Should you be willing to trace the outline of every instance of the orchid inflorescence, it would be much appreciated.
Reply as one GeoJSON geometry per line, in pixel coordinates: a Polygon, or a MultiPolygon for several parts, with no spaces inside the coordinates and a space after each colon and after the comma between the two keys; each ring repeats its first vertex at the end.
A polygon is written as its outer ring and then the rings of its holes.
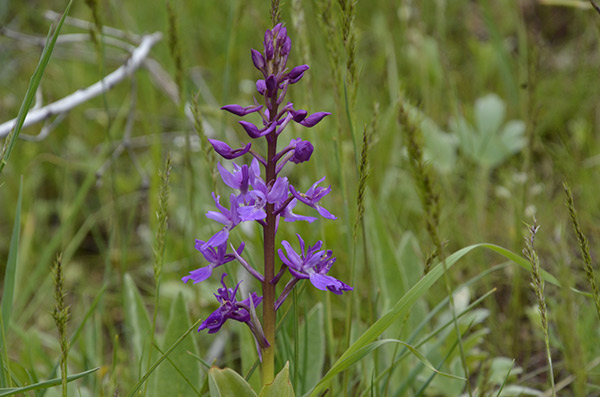
{"type": "MultiPolygon", "coordinates": [[[[209,334],[217,332],[228,319],[246,323],[252,331],[259,346],[263,349],[273,344],[273,336],[265,335],[254,311],[257,305],[263,304],[263,311],[275,312],[282,304],[299,281],[307,279],[318,289],[340,294],[353,288],[327,274],[336,260],[331,251],[322,249],[322,240],[307,248],[302,237],[298,235],[300,250],[296,251],[288,241],[281,241],[283,248],[277,251],[282,263],[280,271],[274,274],[275,252],[275,235],[281,218],[288,222],[299,221],[314,222],[315,217],[296,214],[292,211],[299,202],[315,209],[319,215],[327,219],[337,219],[319,203],[331,190],[330,186],[326,188],[318,186],[325,178],[318,180],[304,193],[292,186],[287,177],[278,176],[288,162],[299,164],[309,160],[314,150],[312,143],[299,138],[291,139],[290,143],[278,152],[277,140],[289,123],[294,122],[310,129],[331,113],[319,112],[309,115],[306,110],[295,109],[291,102],[283,103],[289,87],[299,82],[309,67],[301,65],[288,70],[286,66],[291,47],[291,41],[284,26],[277,24],[273,29],[267,30],[264,36],[264,53],[251,49],[251,57],[254,65],[263,75],[255,84],[261,103],[255,99],[253,106],[228,105],[220,108],[241,117],[254,113],[259,114],[262,120],[262,127],[244,120],[239,122],[251,139],[266,138],[268,154],[263,157],[252,149],[251,142],[240,148],[234,149],[224,142],[214,139],[208,139],[215,151],[224,158],[230,160],[246,155],[253,157],[249,165],[234,164],[232,173],[219,163],[218,170],[224,183],[239,193],[229,195],[229,205],[222,203],[220,196],[212,195],[218,211],[209,211],[205,216],[222,224],[223,228],[207,240],[196,240],[196,248],[204,257],[209,264],[191,272],[181,280],[198,283],[210,277],[214,269],[236,259],[254,277],[262,283],[264,299],[253,292],[246,299],[239,301],[235,298],[240,283],[233,289],[226,287],[225,281],[226,273],[221,276],[221,287],[215,295],[221,306],[202,323],[199,330],[208,329],[209,334]],[[265,237],[265,273],[260,273],[243,259],[244,242],[236,249],[231,245],[231,252],[227,254],[230,232],[241,223],[254,220],[262,226],[265,237]],[[278,297],[274,298],[275,287],[285,274],[287,268],[291,277],[278,297]],[[261,178],[261,166],[265,168],[266,178],[261,178]]],[[[264,322],[273,322],[274,314],[268,317],[265,312],[264,322]]]]}

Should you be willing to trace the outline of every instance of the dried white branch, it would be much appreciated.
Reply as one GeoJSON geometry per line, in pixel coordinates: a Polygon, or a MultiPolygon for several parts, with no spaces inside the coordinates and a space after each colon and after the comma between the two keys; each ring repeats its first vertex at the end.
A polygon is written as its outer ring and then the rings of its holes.
{"type": "MultiPolygon", "coordinates": [[[[43,48],[46,43],[46,39],[45,37],[30,35],[4,27],[0,27],[0,34],[29,44],[36,45],[43,48]]],[[[62,34],[57,39],[57,44],[78,43],[90,41],[90,35],[87,33],[72,33],[68,34],[62,34]]],[[[106,44],[129,51],[133,51],[135,49],[135,45],[130,44],[124,40],[104,35],[103,40],[106,44]]]]}
{"type": "MultiPolygon", "coordinates": [[[[28,113],[24,123],[23,128],[45,120],[55,115],[67,112],[80,104],[100,95],[107,91],[130,75],[141,66],[148,55],[152,46],[158,42],[162,37],[160,31],[152,34],[143,36],[139,45],[131,54],[126,63],[100,81],[86,88],[77,91],[55,102],[36,110],[33,110],[28,113]]],[[[6,136],[14,126],[16,119],[0,124],[0,138],[6,136]]]]}

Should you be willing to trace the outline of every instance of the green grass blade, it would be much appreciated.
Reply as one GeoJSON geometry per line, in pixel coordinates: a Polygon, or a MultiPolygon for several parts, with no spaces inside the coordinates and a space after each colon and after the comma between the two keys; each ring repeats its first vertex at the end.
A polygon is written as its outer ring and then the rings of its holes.
{"type": "Polygon", "coordinates": [[[20,217],[22,200],[23,182],[23,178],[21,177],[19,192],[18,196],[16,214],[10,243],[8,259],[6,265],[3,289],[1,311],[3,324],[7,327],[9,323],[10,317],[12,310],[14,294],[14,288],[19,241],[20,233],[20,217]]]}
{"type": "MultiPolygon", "coordinates": [[[[374,341],[399,318],[406,314],[415,302],[426,293],[443,274],[444,270],[443,263],[438,263],[431,271],[417,282],[388,312],[381,317],[350,346],[332,366],[325,376],[315,387],[310,395],[317,395],[326,387],[328,380],[345,369],[341,365],[348,357],[359,351],[374,341]]],[[[464,256],[475,249],[480,247],[489,249],[500,254],[514,262],[525,269],[530,271],[530,265],[526,259],[506,249],[493,244],[481,243],[462,248],[446,258],[446,268],[449,269],[464,256]]],[[[549,283],[560,286],[555,277],[545,271],[542,276],[549,283]]]]}
{"type": "Polygon", "coordinates": [[[45,69],[48,64],[61,29],[65,19],[69,12],[73,0],[70,0],[53,34],[49,31],[47,39],[38,64],[32,76],[23,101],[19,110],[13,131],[7,139],[10,139],[4,148],[0,162],[0,175],[6,164],[19,136],[27,114],[32,105],[37,90],[41,82],[45,69]]]}
{"type": "MultiPolygon", "coordinates": [[[[463,377],[441,372],[434,367],[425,356],[412,346],[405,342],[395,339],[383,339],[372,343],[371,343],[363,347],[339,361],[336,364],[342,371],[348,368],[376,349],[388,343],[398,343],[405,347],[422,362],[424,366],[425,366],[435,373],[454,379],[465,381],[466,379],[463,377]]],[[[336,374],[327,374],[321,381],[326,381],[332,378],[336,374]]]]}
{"type": "Polygon", "coordinates": [[[499,397],[500,397],[503,389],[508,381],[511,372],[514,367],[515,359],[513,359],[512,362],[512,364],[507,373],[500,387],[496,396],[499,397]]]}
{"type": "MultiPolygon", "coordinates": [[[[13,304],[17,259],[19,245],[20,229],[20,219],[23,188],[23,177],[21,177],[15,219],[9,249],[8,259],[6,265],[1,301],[0,348],[6,345],[5,338],[10,319],[13,304]]],[[[8,356],[7,349],[2,348],[3,355],[0,359],[0,386],[6,386],[4,375],[4,362],[8,363],[8,356]]]]}
{"type": "MultiPolygon", "coordinates": [[[[54,378],[52,379],[25,386],[16,388],[0,389],[0,397],[13,395],[27,392],[29,391],[45,389],[51,387],[60,385],[62,382],[62,378],[54,378]]],[[[67,377],[67,381],[70,382],[76,380],[94,372],[100,369],[98,367],[77,374],[71,375],[67,377]]]]}

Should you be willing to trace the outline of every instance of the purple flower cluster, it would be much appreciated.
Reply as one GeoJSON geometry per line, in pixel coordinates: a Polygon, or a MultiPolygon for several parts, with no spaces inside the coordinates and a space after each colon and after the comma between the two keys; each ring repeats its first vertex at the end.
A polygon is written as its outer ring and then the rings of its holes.
{"type": "MultiPolygon", "coordinates": [[[[353,288],[327,274],[335,261],[331,250],[321,250],[323,243],[319,241],[306,249],[304,241],[298,234],[301,254],[297,253],[287,241],[280,242],[284,249],[277,250],[282,263],[281,270],[275,277],[267,275],[267,254],[275,261],[274,247],[270,255],[265,247],[265,271],[264,275],[248,264],[243,258],[244,242],[236,249],[231,245],[231,253],[227,253],[230,232],[242,222],[254,221],[259,223],[265,230],[269,229],[274,244],[275,234],[281,217],[287,222],[300,221],[314,222],[316,217],[295,214],[293,210],[299,202],[316,210],[325,219],[337,219],[319,203],[331,191],[331,187],[318,186],[325,178],[318,180],[304,193],[297,190],[286,177],[279,174],[288,162],[299,164],[310,160],[314,147],[310,142],[297,138],[292,139],[288,145],[277,152],[277,139],[291,121],[310,129],[331,113],[319,112],[309,115],[306,110],[296,109],[291,102],[284,102],[289,86],[298,83],[309,68],[305,65],[296,66],[290,70],[286,67],[291,44],[285,27],[278,23],[272,30],[267,30],[264,37],[264,53],[251,49],[251,58],[254,65],[263,75],[255,84],[260,101],[255,98],[253,106],[228,105],[220,108],[241,117],[256,113],[262,119],[262,126],[243,120],[238,122],[252,140],[265,137],[269,151],[265,157],[252,150],[252,141],[235,150],[224,142],[213,139],[209,140],[215,151],[224,158],[230,160],[246,155],[253,157],[249,165],[240,165],[233,163],[233,172],[218,164],[218,170],[224,183],[237,192],[229,195],[229,203],[212,193],[217,210],[207,212],[207,217],[223,225],[221,229],[207,240],[196,240],[196,247],[208,262],[207,266],[192,271],[181,280],[198,283],[210,277],[214,269],[235,259],[246,268],[250,274],[264,284],[276,285],[288,270],[291,277],[276,302],[270,301],[273,307],[262,310],[275,310],[281,305],[292,289],[300,280],[307,279],[317,288],[340,294],[353,288]],[[265,179],[261,175],[261,166],[265,168],[265,179]]],[[[264,299],[253,293],[238,303],[236,296],[239,284],[233,289],[226,287],[223,274],[221,280],[222,286],[215,295],[221,306],[201,324],[199,331],[207,328],[209,333],[217,333],[228,318],[245,323],[251,328],[260,346],[264,346],[266,341],[257,318],[251,314],[264,299]]]]}

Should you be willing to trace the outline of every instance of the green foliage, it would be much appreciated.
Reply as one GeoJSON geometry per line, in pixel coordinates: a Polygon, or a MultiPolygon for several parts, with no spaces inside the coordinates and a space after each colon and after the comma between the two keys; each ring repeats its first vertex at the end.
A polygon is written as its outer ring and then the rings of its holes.
{"type": "MultiPolygon", "coordinates": [[[[195,339],[187,338],[174,350],[169,359],[169,363],[161,365],[157,370],[156,376],[154,378],[154,386],[150,390],[155,396],[187,396],[195,394],[199,394],[198,389],[200,382],[200,364],[193,356],[187,353],[188,351],[198,355],[195,339]]],[[[190,326],[185,302],[180,292],[172,304],[168,321],[166,327],[164,339],[162,343],[163,347],[172,345],[190,326]]]]}
{"type": "Polygon", "coordinates": [[[523,149],[526,143],[525,134],[525,122],[518,120],[512,120],[504,123],[506,112],[506,105],[496,94],[489,94],[475,101],[474,110],[474,125],[462,117],[452,120],[451,128],[458,138],[460,150],[473,161],[480,166],[489,169],[495,168],[504,162],[511,156],[523,149]]]}

